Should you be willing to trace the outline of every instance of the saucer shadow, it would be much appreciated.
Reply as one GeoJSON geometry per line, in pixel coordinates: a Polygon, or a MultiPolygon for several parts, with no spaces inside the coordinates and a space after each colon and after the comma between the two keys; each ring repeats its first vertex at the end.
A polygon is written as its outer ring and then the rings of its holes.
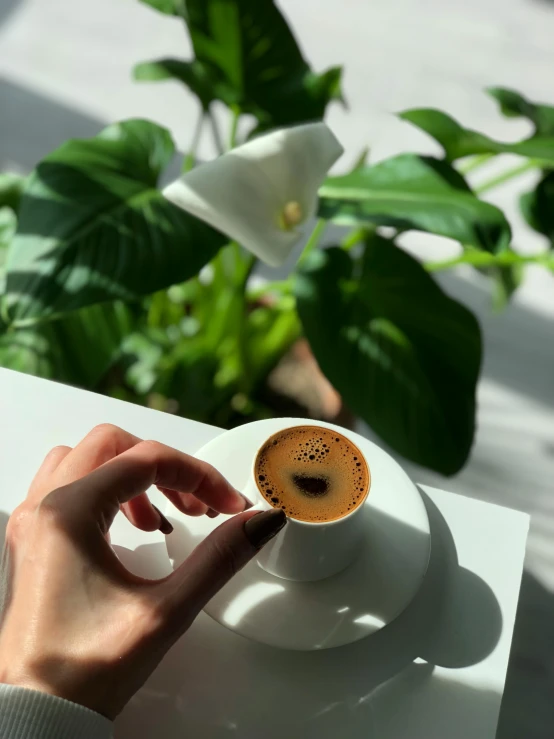
{"type": "MultiPolygon", "coordinates": [[[[493,592],[478,576],[459,565],[455,545],[446,521],[429,497],[421,490],[431,524],[432,548],[428,572],[415,599],[397,619],[370,637],[340,648],[306,652],[280,650],[245,639],[227,630],[203,614],[174,648],[118,721],[117,737],[180,739],[185,735],[215,739],[239,736],[243,739],[259,739],[261,730],[266,739],[281,737],[329,739],[346,735],[351,739],[396,739],[395,735],[382,729],[383,715],[393,708],[387,696],[405,697],[404,676],[410,674],[409,691],[416,696],[429,684],[454,702],[457,696],[455,681],[449,682],[434,674],[434,666],[455,667],[469,666],[486,658],[497,644],[502,628],[501,612],[493,592]],[[413,664],[419,658],[429,664],[413,664]]],[[[491,693],[484,704],[478,691],[468,691],[463,711],[469,711],[475,698],[484,712],[501,700],[491,693]]],[[[256,606],[271,625],[272,603],[279,593],[256,606]]],[[[462,737],[453,729],[444,736],[462,737]]],[[[183,526],[174,540],[175,547],[181,538],[183,526]]],[[[196,542],[180,543],[184,550],[196,542]]]]}
{"type": "MultiPolygon", "coordinates": [[[[308,656],[316,661],[347,664],[356,656],[366,655],[368,659],[363,661],[363,671],[366,679],[375,687],[394,675],[417,658],[438,666],[453,668],[466,667],[482,661],[495,649],[502,631],[502,614],[494,593],[480,577],[459,565],[454,541],[448,525],[439,510],[426,493],[420,490],[430,520],[432,545],[429,566],[420,590],[407,608],[392,622],[366,639],[338,648],[296,657],[301,661],[308,656]]],[[[271,624],[272,603],[280,594],[265,601],[258,606],[271,624]]],[[[278,649],[278,658],[289,659],[291,654],[278,649]]],[[[402,536],[414,535],[406,526],[402,525],[402,536]]],[[[387,525],[393,525],[388,518],[387,525]]]]}
{"type": "MultiPolygon", "coordinates": [[[[322,587],[322,583],[296,583],[272,577],[252,563],[249,567],[259,573],[258,582],[251,584],[253,574],[239,573],[234,580],[244,587],[224,611],[223,624],[233,629],[241,624],[242,619],[248,620],[248,633],[264,642],[270,629],[306,629],[306,644],[313,632],[313,648],[325,648],[341,630],[354,640],[366,635],[370,628],[372,650],[379,649],[382,641],[384,652],[400,656],[405,664],[418,657],[444,667],[463,667],[481,661],[495,648],[502,628],[502,619],[498,602],[487,584],[472,572],[459,566],[454,542],[450,530],[438,509],[424,491],[420,490],[430,522],[432,543],[428,569],[416,596],[402,613],[394,612],[396,598],[387,598],[387,591],[393,591],[396,583],[381,582],[382,572],[371,566],[371,550],[364,551],[345,573],[331,579],[334,587],[322,587]],[[318,623],[299,624],[298,613],[313,613],[313,603],[317,604],[318,623]],[[375,587],[381,602],[372,604],[366,587],[375,587]],[[360,596],[352,596],[353,591],[359,591],[360,596]]],[[[414,579],[414,568],[409,555],[421,549],[427,540],[421,532],[374,509],[371,514],[375,549],[394,551],[397,577],[414,579]],[[403,566],[398,573],[398,561],[403,566]]],[[[178,533],[168,539],[168,553],[177,562],[183,561],[201,538],[192,534],[182,520],[174,519],[172,523],[178,533]]],[[[221,592],[222,603],[226,605],[225,591],[221,592]]]]}

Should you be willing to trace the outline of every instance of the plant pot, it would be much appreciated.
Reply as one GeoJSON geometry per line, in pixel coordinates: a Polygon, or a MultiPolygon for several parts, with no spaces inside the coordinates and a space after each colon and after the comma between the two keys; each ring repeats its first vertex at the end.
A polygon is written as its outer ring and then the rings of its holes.
{"type": "Polygon", "coordinates": [[[291,348],[269,376],[264,394],[264,402],[274,410],[276,416],[304,417],[331,422],[347,428],[354,428],[355,416],[344,404],[340,395],[321,371],[306,339],[300,338],[291,348]]]}

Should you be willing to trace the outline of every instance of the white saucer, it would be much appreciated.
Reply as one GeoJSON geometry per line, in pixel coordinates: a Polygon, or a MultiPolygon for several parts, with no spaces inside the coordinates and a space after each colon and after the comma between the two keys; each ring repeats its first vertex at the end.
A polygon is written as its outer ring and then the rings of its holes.
{"type": "MultiPolygon", "coordinates": [[[[364,507],[367,518],[367,535],[359,557],[344,571],[330,578],[316,582],[300,583],[284,580],[268,574],[254,561],[237,574],[206,606],[206,612],[224,626],[250,639],[284,649],[313,650],[341,646],[361,639],[379,630],[396,618],[410,603],[420,587],[428,566],[431,543],[430,526],[425,506],[417,488],[397,463],[378,446],[355,433],[327,423],[317,422],[321,426],[337,430],[352,440],[366,456],[371,472],[371,488],[364,507]]],[[[215,466],[240,490],[245,488],[256,452],[266,438],[283,428],[315,422],[302,419],[271,419],[245,425],[222,434],[203,447],[196,456],[215,466]]],[[[181,563],[197,544],[226,517],[221,516],[216,519],[186,517],[169,504],[166,513],[175,526],[175,534],[168,538],[168,553],[175,567],[181,563]]]]}

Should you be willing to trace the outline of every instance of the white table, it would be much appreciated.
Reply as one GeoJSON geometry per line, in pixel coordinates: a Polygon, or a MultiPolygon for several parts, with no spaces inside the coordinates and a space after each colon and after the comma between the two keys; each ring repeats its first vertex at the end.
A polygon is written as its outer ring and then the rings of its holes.
{"type": "MultiPolygon", "coordinates": [[[[421,593],[403,615],[377,635],[347,647],[312,653],[291,653],[252,643],[230,632],[203,614],[167,657],[117,722],[116,736],[127,739],[225,739],[276,739],[282,737],[309,739],[494,739],[510,650],[529,522],[528,515],[426,487],[424,493],[432,524],[433,548],[430,570],[421,593]]],[[[23,496],[34,473],[47,451],[56,444],[74,445],[92,426],[105,421],[117,424],[142,437],[156,439],[192,454],[222,430],[82,391],[0,369],[0,529],[23,496]]],[[[112,537],[124,562],[135,571],[151,577],[164,575],[169,568],[163,536],[135,531],[122,516],[116,519],[112,537]]]]}

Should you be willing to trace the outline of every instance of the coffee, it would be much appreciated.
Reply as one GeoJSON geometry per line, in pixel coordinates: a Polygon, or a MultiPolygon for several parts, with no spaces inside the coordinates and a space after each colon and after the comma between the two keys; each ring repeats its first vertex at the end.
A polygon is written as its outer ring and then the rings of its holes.
{"type": "Polygon", "coordinates": [[[349,514],[365,500],[370,484],[370,473],[364,457],[354,443],[336,431],[318,426],[296,426],[278,432],[267,440],[257,454],[254,469],[256,483],[261,493],[273,507],[283,509],[289,517],[303,521],[318,523],[336,520],[349,514]]]}

